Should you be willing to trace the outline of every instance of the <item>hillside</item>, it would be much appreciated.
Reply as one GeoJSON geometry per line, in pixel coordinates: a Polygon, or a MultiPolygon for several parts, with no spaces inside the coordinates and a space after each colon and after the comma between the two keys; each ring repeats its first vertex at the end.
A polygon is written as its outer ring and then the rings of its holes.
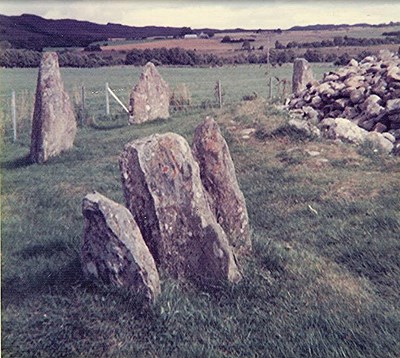
{"type": "Polygon", "coordinates": [[[289,29],[289,31],[302,31],[319,30],[317,31],[326,30],[336,30],[345,27],[349,28],[360,27],[366,27],[383,28],[393,26],[399,26],[400,22],[395,22],[391,21],[390,23],[386,24],[376,24],[361,23],[349,25],[347,24],[321,24],[302,26],[294,26],[289,29]]]}
{"type": "Polygon", "coordinates": [[[175,114],[167,121],[100,130],[92,127],[79,128],[75,149],[42,166],[28,165],[24,159],[29,147],[29,138],[13,145],[9,141],[2,152],[3,187],[4,203],[2,207],[2,338],[2,355],[9,357],[249,357],[399,357],[399,279],[400,275],[399,248],[400,216],[398,211],[400,170],[400,160],[395,157],[381,157],[371,152],[343,144],[314,141],[286,131],[284,114],[280,110],[263,102],[249,101],[217,111],[189,111],[175,114]],[[223,129],[232,154],[241,188],[245,196],[250,218],[254,251],[244,266],[244,279],[237,286],[219,285],[207,290],[183,281],[170,279],[163,272],[162,294],[151,310],[142,310],[139,299],[133,293],[85,281],[79,259],[83,220],[81,212],[82,198],[94,189],[123,204],[117,156],[127,142],[156,133],[175,132],[190,140],[197,125],[208,113],[214,116],[223,129]],[[257,137],[244,138],[243,132],[257,125],[257,137]]]}
{"type": "Polygon", "coordinates": [[[372,25],[368,24],[343,25],[334,25],[330,24],[324,25],[295,26],[287,30],[275,29],[244,29],[240,28],[230,29],[216,29],[206,28],[192,29],[188,27],[173,27],[153,26],[137,27],[113,23],[99,24],[87,21],[68,19],[46,19],[37,15],[25,14],[18,16],[6,16],[0,14],[0,40],[9,42],[13,48],[31,49],[40,51],[44,48],[53,47],[85,47],[94,42],[100,41],[105,42],[110,39],[141,40],[156,37],[180,37],[189,33],[199,33],[218,34],[220,38],[225,34],[230,34],[235,37],[245,37],[251,34],[265,46],[267,38],[275,37],[280,39],[289,37],[288,41],[295,41],[299,38],[307,39],[311,38],[330,37],[343,33],[356,35],[361,32],[376,37],[381,36],[383,32],[398,30],[400,23],[391,22],[387,24],[372,25]]]}
{"type": "Polygon", "coordinates": [[[155,26],[137,27],[133,27],[110,23],[103,25],[90,22],[67,19],[55,20],[47,19],[34,15],[24,14],[20,16],[10,16],[0,15],[0,26],[1,40],[10,42],[13,47],[40,50],[45,47],[71,47],[75,46],[84,47],[95,41],[105,41],[109,38],[127,38],[140,39],[144,37],[157,36],[175,36],[179,35],[183,32],[191,31],[190,28],[159,27],[155,26]]]}

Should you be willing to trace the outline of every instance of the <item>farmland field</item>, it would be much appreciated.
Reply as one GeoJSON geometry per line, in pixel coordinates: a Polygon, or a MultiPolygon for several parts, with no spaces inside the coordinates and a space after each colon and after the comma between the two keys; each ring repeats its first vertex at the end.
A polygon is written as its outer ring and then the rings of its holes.
{"type": "MultiPolygon", "coordinates": [[[[316,30],[294,31],[285,30],[280,33],[269,31],[252,32],[224,33],[218,33],[213,37],[209,39],[167,39],[132,41],[109,42],[107,46],[102,46],[102,50],[106,52],[114,50],[119,51],[123,50],[128,51],[133,49],[160,48],[164,47],[169,48],[179,47],[188,50],[196,50],[200,52],[211,53],[224,56],[231,56],[238,53],[242,46],[242,42],[234,43],[221,43],[223,37],[228,36],[234,39],[251,39],[255,41],[251,43],[257,50],[261,45],[265,49],[269,47],[274,48],[276,40],[285,45],[289,42],[311,42],[327,40],[332,40],[336,37],[371,38],[384,38],[383,33],[385,32],[400,31],[400,26],[391,26],[382,28],[366,27],[345,27],[332,30],[316,30]]],[[[376,52],[384,47],[393,51],[397,51],[399,45],[378,45],[376,46],[354,48],[349,52],[356,54],[364,50],[376,52]]],[[[338,54],[342,54],[349,51],[349,47],[341,47],[333,49],[338,54]]],[[[322,48],[322,52],[330,52],[330,48],[322,48]]],[[[305,50],[300,48],[296,53],[303,54],[305,50]]]]}
{"type": "Polygon", "coordinates": [[[238,47],[228,43],[221,43],[221,39],[166,39],[150,42],[142,42],[126,44],[123,44],[103,46],[102,49],[107,51],[114,50],[130,50],[135,49],[158,48],[170,48],[179,47],[188,50],[195,50],[210,53],[210,52],[218,54],[220,52],[227,52],[232,51],[238,47]]]}
{"type": "MultiPolygon", "coordinates": [[[[171,85],[184,82],[189,86],[196,103],[212,98],[215,80],[221,80],[230,103],[221,108],[192,108],[185,112],[174,112],[169,120],[138,125],[101,128],[87,126],[79,128],[74,148],[42,165],[31,165],[27,160],[29,136],[23,136],[15,143],[6,139],[1,145],[2,330],[2,356],[12,358],[45,357],[307,357],[396,358],[400,356],[400,209],[400,158],[375,154],[369,148],[313,139],[287,130],[288,114],[266,98],[265,66],[206,68],[160,68],[160,72],[171,85]],[[133,293],[83,280],[79,256],[83,225],[81,202],[86,193],[95,190],[123,204],[118,161],[119,153],[127,142],[156,133],[176,132],[191,142],[194,129],[207,114],[213,116],[219,124],[230,148],[239,182],[248,207],[254,249],[243,268],[245,278],[235,286],[223,284],[208,289],[172,279],[162,272],[162,294],[150,309],[143,309],[133,293]],[[244,139],[241,131],[246,128],[256,128],[256,136],[244,139]],[[255,91],[260,95],[255,101],[241,101],[242,96],[255,91]]],[[[126,100],[129,89],[139,76],[140,68],[116,67],[104,69],[62,69],[65,85],[71,93],[82,84],[99,93],[87,99],[92,115],[101,116],[106,80],[126,100]]],[[[37,70],[2,70],[2,96],[14,88],[19,94],[28,89],[33,95],[37,70]]],[[[290,66],[274,68],[274,75],[291,78],[290,66]]],[[[320,74],[328,68],[319,66],[320,74]]]]}
{"type": "MultiPolygon", "coordinates": [[[[179,83],[185,83],[191,91],[193,106],[199,106],[204,103],[216,104],[215,91],[216,81],[221,80],[224,97],[224,102],[228,104],[240,101],[244,95],[252,95],[255,91],[259,96],[266,97],[268,93],[267,65],[244,65],[207,68],[178,67],[160,67],[159,71],[173,90],[179,83]]],[[[90,117],[99,117],[105,115],[105,83],[108,82],[110,86],[124,103],[128,105],[131,88],[136,84],[140,76],[141,68],[130,66],[122,66],[118,67],[96,68],[62,68],[61,71],[65,86],[73,101],[80,104],[81,86],[85,86],[86,94],[86,115],[90,117]]],[[[31,113],[32,113],[37,74],[37,69],[24,68],[26,69],[0,69],[0,76],[2,80],[0,91],[0,98],[2,115],[6,138],[10,137],[12,132],[11,120],[10,95],[12,90],[16,91],[18,123],[24,133],[29,130],[31,113]]],[[[290,81],[292,74],[292,64],[287,64],[280,67],[271,68],[271,76],[273,76],[273,84],[274,96],[277,96],[278,84],[277,79],[290,81]]],[[[331,64],[312,64],[317,79],[322,77],[323,73],[333,68],[331,64]]],[[[123,114],[122,110],[116,102],[111,99],[111,114],[123,114]]],[[[287,91],[291,90],[288,84],[287,91]]]]}

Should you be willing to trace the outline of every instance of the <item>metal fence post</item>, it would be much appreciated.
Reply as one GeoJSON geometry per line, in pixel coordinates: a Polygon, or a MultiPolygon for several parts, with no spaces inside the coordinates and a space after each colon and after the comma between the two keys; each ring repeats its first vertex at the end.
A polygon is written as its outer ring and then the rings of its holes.
{"type": "Polygon", "coordinates": [[[17,138],[17,132],[16,113],[16,99],[15,92],[14,90],[12,91],[11,104],[12,119],[13,125],[13,141],[16,142],[17,138]]]}

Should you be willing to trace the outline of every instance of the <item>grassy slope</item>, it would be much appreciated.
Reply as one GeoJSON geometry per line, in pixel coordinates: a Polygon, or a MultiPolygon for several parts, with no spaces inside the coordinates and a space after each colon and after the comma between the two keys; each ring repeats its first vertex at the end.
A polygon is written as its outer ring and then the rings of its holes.
{"type": "MultiPolygon", "coordinates": [[[[260,96],[267,97],[268,89],[268,83],[266,74],[267,66],[252,65],[236,66],[226,66],[219,68],[190,68],[159,67],[159,72],[173,90],[180,83],[186,83],[192,95],[192,104],[198,106],[205,101],[216,103],[215,92],[216,81],[221,80],[225,103],[234,103],[240,101],[244,95],[251,95],[255,90],[260,96]]],[[[121,66],[119,67],[97,68],[62,68],[61,72],[65,86],[70,95],[72,101],[79,107],[81,98],[81,86],[84,85],[86,89],[86,116],[97,118],[105,114],[105,83],[107,82],[121,100],[128,106],[130,91],[139,79],[142,69],[134,66],[121,66]]],[[[11,100],[10,96],[12,89],[16,91],[18,135],[30,135],[30,122],[33,110],[34,92],[36,87],[37,69],[0,69],[0,76],[2,80],[0,87],[0,120],[4,128],[3,137],[12,138],[11,100]]],[[[278,88],[276,78],[290,80],[292,75],[292,65],[287,64],[280,67],[272,68],[271,73],[274,79],[273,88],[275,95],[278,88]]],[[[317,79],[321,78],[323,73],[333,68],[332,64],[313,64],[313,70],[317,79]]],[[[111,114],[122,113],[122,108],[111,98],[110,102],[111,114]]],[[[290,89],[290,84],[287,88],[287,94],[290,89]]]]}
{"type": "Polygon", "coordinates": [[[204,290],[163,277],[163,293],[151,311],[142,311],[132,295],[126,292],[83,282],[79,261],[79,245],[82,232],[81,200],[88,191],[95,190],[123,203],[117,157],[124,144],[133,139],[157,132],[174,131],[191,140],[194,128],[206,113],[198,112],[174,115],[172,121],[106,130],[86,128],[79,131],[74,149],[42,166],[26,164],[24,157],[28,151],[28,142],[3,147],[2,220],[2,352],[4,357],[117,356],[241,357],[247,356],[296,357],[395,357],[400,355],[399,277],[400,273],[399,250],[400,227],[399,200],[400,162],[398,158],[374,156],[365,149],[362,156],[354,147],[288,137],[273,131],[282,124],[284,115],[261,102],[246,102],[237,107],[229,107],[215,114],[229,143],[240,183],[246,198],[251,221],[254,251],[245,268],[245,279],[235,287],[225,286],[204,290]],[[253,126],[261,128],[268,141],[243,140],[240,129],[253,126]],[[319,151],[320,155],[312,156],[310,151],[319,151]]]}

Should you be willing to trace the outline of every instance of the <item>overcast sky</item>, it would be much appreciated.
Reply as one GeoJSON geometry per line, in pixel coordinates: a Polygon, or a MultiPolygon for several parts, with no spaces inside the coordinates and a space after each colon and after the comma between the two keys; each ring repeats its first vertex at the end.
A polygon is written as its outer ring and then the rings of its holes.
{"type": "Polygon", "coordinates": [[[206,27],[217,28],[288,28],[294,25],[356,23],[365,22],[373,24],[400,21],[400,0],[377,0],[373,1],[351,0],[321,0],[243,1],[220,1],[169,0],[159,1],[152,0],[100,1],[50,1],[46,0],[14,1],[0,0],[0,13],[6,15],[19,15],[23,13],[29,13],[52,19],[70,18],[95,22],[104,24],[108,22],[118,23],[135,26],[155,25],[164,26],[188,26],[194,28],[206,27]]]}

